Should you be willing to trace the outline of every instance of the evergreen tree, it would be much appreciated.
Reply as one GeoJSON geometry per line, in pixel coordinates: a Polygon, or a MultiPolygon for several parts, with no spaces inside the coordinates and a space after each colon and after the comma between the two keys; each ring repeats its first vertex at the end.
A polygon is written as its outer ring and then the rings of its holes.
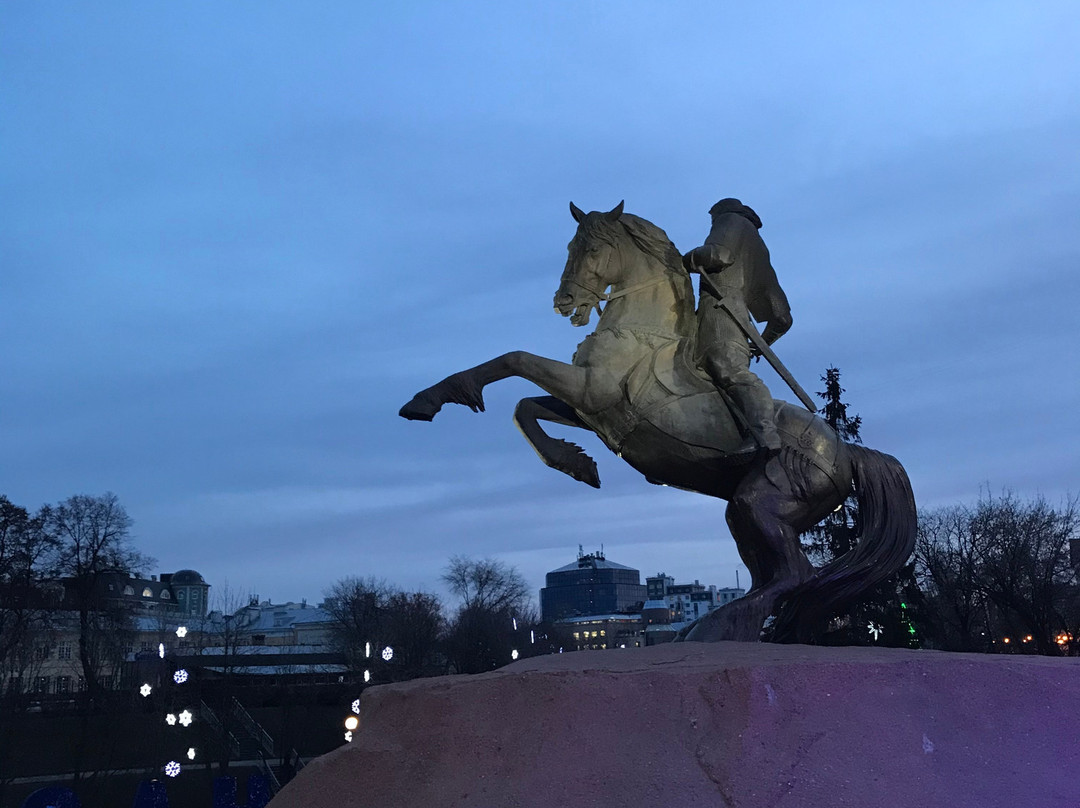
{"type": "MultiPolygon", "coordinates": [[[[820,627],[819,642],[832,645],[886,645],[896,647],[918,647],[918,632],[914,627],[923,600],[914,576],[914,564],[908,564],[894,575],[877,585],[859,601],[833,617],[828,626],[820,627]]],[[[802,536],[803,548],[814,565],[822,566],[852,550],[857,544],[861,526],[857,500],[850,495],[836,510],[802,536]]],[[[848,404],[841,398],[846,391],[840,384],[840,369],[830,366],[821,378],[826,388],[817,394],[824,402],[818,413],[845,442],[860,444],[862,419],[859,415],[849,415],[848,404]]]]}

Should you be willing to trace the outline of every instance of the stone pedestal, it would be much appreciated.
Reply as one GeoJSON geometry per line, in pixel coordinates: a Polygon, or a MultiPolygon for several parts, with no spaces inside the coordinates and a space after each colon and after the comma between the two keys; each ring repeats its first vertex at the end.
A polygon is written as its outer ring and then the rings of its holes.
{"type": "Polygon", "coordinates": [[[889,807],[1009,808],[1080,805],[1080,659],[971,655],[924,651],[721,643],[685,643],[641,649],[582,652],[527,659],[486,675],[436,678],[368,689],[362,699],[360,723],[353,742],[312,762],[271,803],[271,808],[487,808],[669,806],[730,806],[734,808],[889,807]]]}

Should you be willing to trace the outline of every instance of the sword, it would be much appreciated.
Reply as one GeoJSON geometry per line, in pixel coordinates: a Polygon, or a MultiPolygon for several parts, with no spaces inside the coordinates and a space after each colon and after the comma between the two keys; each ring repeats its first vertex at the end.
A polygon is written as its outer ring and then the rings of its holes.
{"type": "Polygon", "coordinates": [[[728,313],[748,338],[760,355],[764,357],[780,377],[790,388],[811,413],[817,413],[817,408],[814,402],[798,383],[762,337],[748,317],[742,318],[728,306],[722,294],[712,279],[703,269],[700,273],[702,282],[706,284],[719,301],[718,306],[728,313]]]}

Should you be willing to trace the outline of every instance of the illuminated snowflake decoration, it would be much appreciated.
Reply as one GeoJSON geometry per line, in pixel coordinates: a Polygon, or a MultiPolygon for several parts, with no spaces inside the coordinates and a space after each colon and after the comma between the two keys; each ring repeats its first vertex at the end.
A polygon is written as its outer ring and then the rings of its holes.
{"type": "Polygon", "coordinates": [[[181,770],[181,767],[179,763],[175,761],[169,761],[164,768],[165,774],[170,777],[174,777],[178,776],[181,770]]]}
{"type": "Polygon", "coordinates": [[[351,704],[351,708],[352,712],[358,714],[360,706],[360,698],[354,700],[351,704]]]}
{"type": "Polygon", "coordinates": [[[194,747],[190,747],[187,751],[187,756],[189,760],[194,760],[196,756],[196,751],[194,747]]]}
{"type": "Polygon", "coordinates": [[[519,654],[518,650],[514,649],[513,648],[511,655],[511,656],[513,660],[517,660],[519,658],[519,654]]]}
{"type": "Polygon", "coordinates": [[[189,677],[188,672],[184,669],[178,669],[173,676],[174,681],[178,684],[182,684],[187,681],[189,677]]]}
{"type": "Polygon", "coordinates": [[[187,710],[183,710],[179,715],[178,720],[181,725],[185,727],[189,726],[192,722],[193,718],[192,714],[187,710]]]}
{"type": "Polygon", "coordinates": [[[176,635],[178,638],[182,638],[186,637],[188,630],[185,626],[181,626],[176,629],[176,635]]]}
{"type": "Polygon", "coordinates": [[[144,683],[139,690],[140,695],[144,697],[148,697],[151,693],[152,689],[149,683],[144,683]]]}
{"type": "Polygon", "coordinates": [[[175,714],[170,713],[166,715],[165,720],[168,725],[173,726],[177,723],[177,718],[175,714]]]}
{"type": "Polygon", "coordinates": [[[370,670],[365,670],[364,673],[364,682],[366,683],[370,681],[370,670]]]}
{"type": "Polygon", "coordinates": [[[370,658],[371,654],[371,646],[370,642],[365,642],[365,658],[370,658]]]}
{"type": "Polygon", "coordinates": [[[877,625],[871,621],[869,622],[867,627],[870,634],[871,634],[876,641],[883,632],[882,627],[877,625]]]}
{"type": "Polygon", "coordinates": [[[392,647],[388,646],[382,650],[381,655],[384,661],[388,662],[392,660],[394,653],[392,647]]]}
{"type": "Polygon", "coordinates": [[[352,731],[346,731],[344,734],[344,738],[346,742],[351,742],[353,739],[353,735],[352,731]]]}
{"type": "Polygon", "coordinates": [[[165,656],[165,647],[163,643],[159,643],[158,653],[159,657],[163,659],[165,656]]]}

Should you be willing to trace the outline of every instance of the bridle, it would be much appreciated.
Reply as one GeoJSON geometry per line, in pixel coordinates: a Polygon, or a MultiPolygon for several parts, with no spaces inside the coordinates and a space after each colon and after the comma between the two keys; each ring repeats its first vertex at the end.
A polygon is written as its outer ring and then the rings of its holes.
{"type": "MultiPolygon", "coordinates": [[[[567,284],[575,286],[598,299],[594,305],[598,314],[602,315],[603,311],[600,306],[600,302],[609,302],[635,293],[659,284],[666,279],[662,274],[656,277],[618,290],[613,289],[610,293],[593,289],[574,279],[566,279],[567,284]]],[[[611,259],[610,251],[603,266],[605,270],[611,259]]],[[[663,266],[664,272],[673,272],[669,267],[663,266]]],[[[612,251],[619,250],[618,246],[612,246],[612,251]]]]}

